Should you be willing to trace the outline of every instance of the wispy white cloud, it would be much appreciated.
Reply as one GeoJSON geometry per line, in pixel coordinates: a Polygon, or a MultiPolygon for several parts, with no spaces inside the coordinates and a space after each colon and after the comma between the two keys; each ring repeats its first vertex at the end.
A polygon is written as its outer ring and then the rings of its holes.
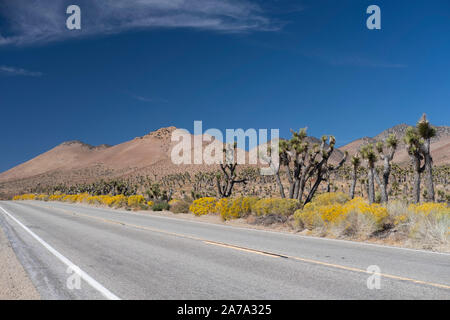
{"type": "Polygon", "coordinates": [[[369,58],[359,54],[345,53],[325,53],[315,51],[317,52],[313,52],[303,53],[305,56],[322,61],[330,65],[335,66],[348,66],[355,67],[378,68],[406,68],[407,65],[399,63],[393,63],[378,59],[379,58],[369,58]]]}
{"type": "Polygon", "coordinates": [[[405,68],[408,66],[403,64],[397,63],[392,63],[375,59],[365,58],[366,57],[356,56],[351,55],[346,57],[330,57],[325,60],[330,64],[336,66],[352,66],[359,67],[382,68],[405,68]]]}
{"type": "Polygon", "coordinates": [[[152,97],[146,97],[138,95],[136,95],[132,94],[131,97],[142,102],[153,103],[167,103],[168,101],[168,100],[160,98],[152,97]]]}
{"type": "Polygon", "coordinates": [[[31,71],[20,68],[13,67],[9,66],[0,66],[0,74],[2,74],[14,76],[24,76],[39,77],[43,75],[43,73],[39,72],[31,71]]]}
{"type": "Polygon", "coordinates": [[[0,34],[0,45],[11,44],[30,44],[62,40],[67,38],[103,34],[118,33],[133,29],[162,28],[188,28],[226,32],[244,32],[278,30],[281,26],[266,16],[262,8],[255,2],[248,0],[94,0],[76,0],[81,9],[82,30],[67,30],[65,22],[67,18],[66,7],[74,2],[70,0],[55,1],[51,0],[14,0],[7,3],[0,2],[0,20],[6,21],[6,31],[0,34]]]}

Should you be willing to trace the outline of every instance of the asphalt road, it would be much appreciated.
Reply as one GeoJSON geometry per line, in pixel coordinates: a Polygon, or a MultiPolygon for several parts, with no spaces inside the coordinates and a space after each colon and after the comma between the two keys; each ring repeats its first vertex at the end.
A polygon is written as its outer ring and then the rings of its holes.
{"type": "Polygon", "coordinates": [[[43,299],[446,299],[450,299],[450,254],[445,254],[344,241],[314,238],[291,234],[247,229],[123,211],[87,207],[62,203],[30,201],[18,202],[2,201],[0,205],[0,222],[18,257],[43,299]],[[369,266],[375,271],[380,275],[367,272],[369,266]]]}

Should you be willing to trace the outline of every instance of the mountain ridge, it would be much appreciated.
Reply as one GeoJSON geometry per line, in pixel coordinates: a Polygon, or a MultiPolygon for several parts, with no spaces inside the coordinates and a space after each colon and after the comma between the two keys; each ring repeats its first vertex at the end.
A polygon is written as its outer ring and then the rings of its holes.
{"type": "MultiPolygon", "coordinates": [[[[148,175],[161,176],[188,171],[193,173],[206,170],[218,170],[216,165],[174,165],[170,159],[171,150],[178,142],[171,142],[171,133],[177,128],[172,126],[158,129],[147,134],[112,146],[104,144],[95,146],[76,140],[66,141],[39,155],[0,174],[0,193],[5,193],[5,190],[15,190],[40,184],[87,182],[98,179],[103,179],[133,175],[148,175]]],[[[401,137],[408,126],[404,124],[399,124],[383,131],[374,137],[365,137],[357,139],[345,145],[335,149],[330,161],[336,163],[342,158],[346,150],[349,154],[349,158],[358,151],[363,144],[384,140],[389,134],[394,133],[399,139],[399,146],[393,161],[400,164],[408,163],[409,157],[401,137]]],[[[431,149],[435,165],[450,164],[450,126],[438,126],[437,131],[437,136],[432,139],[431,149]]],[[[212,138],[212,142],[203,142],[202,148],[211,143],[222,143],[212,138]]],[[[309,137],[309,143],[321,142],[316,137],[309,137]]],[[[195,144],[191,143],[191,153],[195,154],[195,144]]],[[[245,151],[247,158],[250,152],[245,151]]],[[[191,135],[191,142],[195,137],[191,135]]]]}

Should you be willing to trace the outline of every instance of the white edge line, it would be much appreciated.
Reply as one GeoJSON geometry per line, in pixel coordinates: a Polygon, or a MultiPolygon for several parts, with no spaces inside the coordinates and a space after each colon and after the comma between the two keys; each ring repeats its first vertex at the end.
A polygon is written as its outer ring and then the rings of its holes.
{"type": "MultiPolygon", "coordinates": [[[[195,221],[195,220],[172,217],[161,216],[157,215],[125,211],[126,210],[104,208],[84,205],[82,203],[80,206],[87,209],[95,209],[101,212],[116,212],[124,214],[132,215],[150,218],[157,218],[169,220],[184,221],[196,224],[202,224],[214,226],[221,228],[230,228],[243,230],[247,231],[269,233],[294,237],[310,240],[337,242],[345,243],[350,245],[363,247],[368,246],[388,249],[392,249],[429,254],[450,256],[450,253],[444,252],[410,248],[375,243],[355,241],[343,239],[337,239],[313,236],[305,235],[282,231],[269,230],[229,225],[200,221],[195,221]]],[[[59,202],[61,205],[73,208],[78,206],[78,204],[72,204],[59,202]]],[[[38,204],[33,202],[33,204],[38,205],[38,204]]]]}
{"type": "Polygon", "coordinates": [[[75,272],[84,280],[95,289],[108,299],[111,300],[122,300],[117,296],[115,295],[98,282],[60,253],[43,240],[9,213],[2,207],[0,205],[0,209],[27,232],[41,244],[50,252],[63,263],[69,267],[75,272]]]}

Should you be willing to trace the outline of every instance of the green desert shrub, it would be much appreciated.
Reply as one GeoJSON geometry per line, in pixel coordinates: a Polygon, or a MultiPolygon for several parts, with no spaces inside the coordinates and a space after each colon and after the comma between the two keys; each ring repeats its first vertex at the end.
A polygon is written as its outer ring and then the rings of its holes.
{"type": "Polygon", "coordinates": [[[163,201],[159,202],[155,202],[152,207],[151,209],[154,211],[165,211],[169,210],[170,206],[167,202],[163,201]]]}

